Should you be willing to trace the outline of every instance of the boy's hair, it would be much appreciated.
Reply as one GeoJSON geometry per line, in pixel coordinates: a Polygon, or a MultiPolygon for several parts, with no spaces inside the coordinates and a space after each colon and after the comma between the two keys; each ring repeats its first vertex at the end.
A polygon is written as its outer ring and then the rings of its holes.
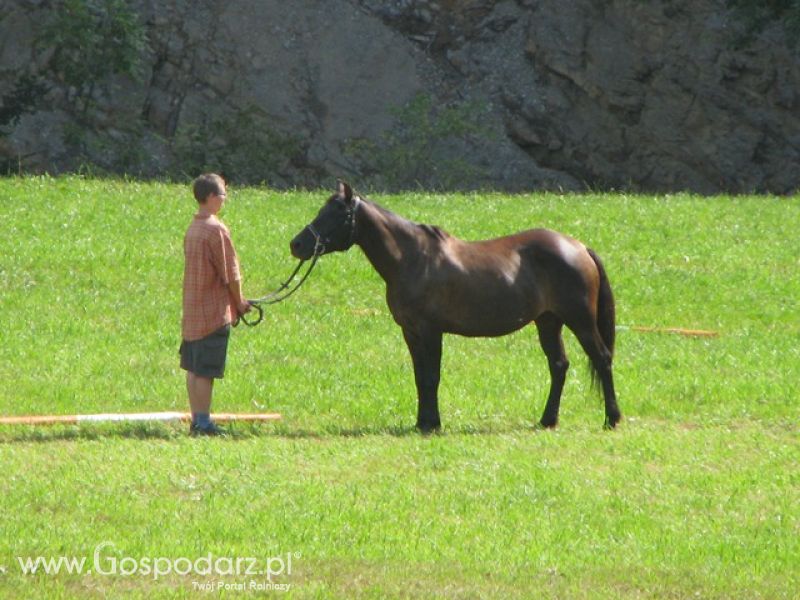
{"type": "Polygon", "coordinates": [[[214,173],[207,173],[201,175],[194,180],[193,185],[193,190],[194,196],[198,203],[204,203],[210,195],[221,193],[224,182],[221,176],[214,173]]]}

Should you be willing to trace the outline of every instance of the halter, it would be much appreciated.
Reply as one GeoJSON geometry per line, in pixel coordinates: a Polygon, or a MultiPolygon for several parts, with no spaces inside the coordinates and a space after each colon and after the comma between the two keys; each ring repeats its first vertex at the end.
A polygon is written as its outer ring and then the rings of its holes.
{"type": "Polygon", "coordinates": [[[355,242],[356,216],[356,211],[361,201],[360,196],[355,196],[351,207],[348,211],[347,219],[349,220],[350,228],[350,233],[348,245],[348,248],[352,246],[355,242]]]}
{"type": "MultiPolygon", "coordinates": [[[[360,197],[354,196],[352,205],[347,210],[344,226],[349,228],[349,237],[346,249],[349,249],[355,242],[356,216],[356,212],[361,201],[360,197]]],[[[330,242],[330,236],[323,237],[310,222],[305,228],[310,232],[315,239],[315,254],[317,253],[317,249],[320,248],[319,255],[324,254],[327,246],[330,242]]]]}
{"type": "MultiPolygon", "coordinates": [[[[289,290],[290,286],[306,260],[301,260],[288,279],[284,282],[274,291],[262,297],[248,301],[257,311],[259,316],[254,320],[250,320],[243,314],[238,316],[232,326],[237,326],[240,320],[250,327],[257,325],[262,321],[264,312],[262,305],[278,304],[293,294],[301,287],[308,277],[319,259],[326,252],[326,245],[330,243],[330,238],[325,238],[310,224],[304,227],[311,233],[315,240],[311,263],[306,271],[296,285],[289,290]]],[[[352,206],[348,209],[345,223],[350,229],[348,248],[352,246],[355,240],[356,211],[360,202],[360,197],[355,197],[352,206]]]]}
{"type": "Polygon", "coordinates": [[[264,311],[261,305],[267,305],[276,304],[285,300],[297,291],[303,284],[309,276],[319,258],[325,252],[325,247],[318,233],[312,227],[310,230],[315,239],[315,244],[311,262],[307,270],[293,288],[289,289],[291,284],[302,267],[306,260],[301,260],[286,281],[281,284],[276,290],[266,295],[256,299],[246,300],[254,308],[255,308],[258,314],[255,320],[249,320],[245,314],[240,314],[233,323],[234,328],[241,322],[248,326],[253,327],[259,324],[263,319],[264,311]]]}

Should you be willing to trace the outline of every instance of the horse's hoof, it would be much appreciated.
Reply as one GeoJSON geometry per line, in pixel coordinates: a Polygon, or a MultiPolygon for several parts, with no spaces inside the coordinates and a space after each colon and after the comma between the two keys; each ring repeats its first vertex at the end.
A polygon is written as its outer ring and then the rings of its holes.
{"type": "Polygon", "coordinates": [[[424,435],[428,435],[440,432],[441,428],[441,424],[431,423],[417,423],[416,427],[418,431],[424,435]]]}
{"type": "Polygon", "coordinates": [[[617,417],[613,419],[606,417],[604,424],[603,429],[609,431],[615,430],[616,426],[619,422],[621,420],[621,416],[617,416],[617,417]]]}
{"type": "Polygon", "coordinates": [[[557,421],[550,422],[540,421],[534,425],[534,429],[543,431],[546,430],[555,430],[557,427],[557,421]]]}

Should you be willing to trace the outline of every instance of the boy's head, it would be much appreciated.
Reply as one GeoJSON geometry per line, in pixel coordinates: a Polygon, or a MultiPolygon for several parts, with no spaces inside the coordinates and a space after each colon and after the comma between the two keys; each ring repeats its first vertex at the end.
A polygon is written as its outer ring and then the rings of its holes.
{"type": "Polygon", "coordinates": [[[219,196],[223,196],[227,193],[225,183],[221,176],[213,173],[206,173],[196,178],[193,183],[193,190],[194,196],[199,204],[205,204],[211,195],[219,196]]]}

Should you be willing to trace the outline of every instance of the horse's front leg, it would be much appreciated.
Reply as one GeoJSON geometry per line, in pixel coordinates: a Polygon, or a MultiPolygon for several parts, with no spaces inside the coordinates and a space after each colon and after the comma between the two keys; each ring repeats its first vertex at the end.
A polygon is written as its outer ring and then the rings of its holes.
{"type": "Polygon", "coordinates": [[[410,351],[413,363],[418,397],[418,413],[416,427],[423,432],[431,432],[440,429],[441,424],[438,406],[438,390],[440,379],[440,373],[442,349],[442,333],[437,331],[433,332],[427,331],[422,332],[408,328],[403,328],[404,337],[410,351]]]}

